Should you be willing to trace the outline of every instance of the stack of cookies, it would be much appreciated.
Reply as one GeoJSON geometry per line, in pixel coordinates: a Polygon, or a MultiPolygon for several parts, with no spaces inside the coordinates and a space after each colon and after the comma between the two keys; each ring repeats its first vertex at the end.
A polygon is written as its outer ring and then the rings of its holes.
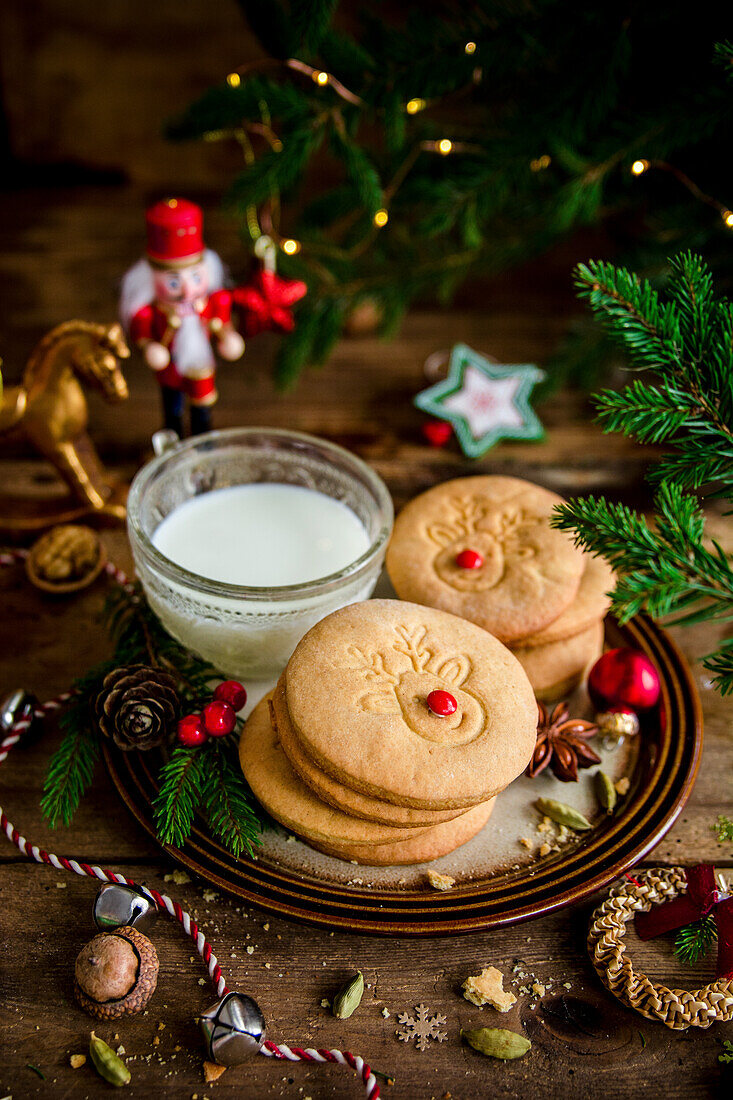
{"type": "Polygon", "coordinates": [[[373,600],[340,609],[313,627],[300,642],[274,692],[255,709],[245,725],[240,744],[241,769],[256,797],[273,817],[317,849],[343,859],[375,865],[423,862],[448,853],[478,833],[491,815],[495,796],[525,769],[536,743],[537,710],[533,690],[520,664],[507,648],[479,626],[443,611],[394,600],[373,600]]]}
{"type": "Polygon", "coordinates": [[[548,701],[569,694],[603,650],[603,619],[611,602],[606,594],[614,585],[614,575],[605,561],[582,552],[568,534],[550,527],[551,514],[563,498],[520,479],[495,476],[477,476],[448,481],[418,496],[399,514],[387,554],[387,570],[398,597],[444,610],[476,623],[508,646],[523,666],[538,697],[548,701]]]}

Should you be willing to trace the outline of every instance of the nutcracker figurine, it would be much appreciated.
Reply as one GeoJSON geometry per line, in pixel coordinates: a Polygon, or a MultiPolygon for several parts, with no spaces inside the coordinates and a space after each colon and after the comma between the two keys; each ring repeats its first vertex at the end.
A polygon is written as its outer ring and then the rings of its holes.
{"type": "Polygon", "coordinates": [[[211,409],[218,397],[215,385],[215,360],[211,344],[213,339],[219,356],[228,361],[238,360],[244,352],[244,340],[231,323],[232,293],[224,287],[224,268],[219,256],[204,246],[202,210],[197,204],[181,198],[170,198],[155,204],[146,211],[147,244],[146,257],[138,261],[123,277],[120,304],[121,319],[132,340],[140,348],[149,367],[155,371],[161,388],[165,426],[182,436],[184,404],[188,397],[192,435],[207,431],[211,428],[211,409]]]}

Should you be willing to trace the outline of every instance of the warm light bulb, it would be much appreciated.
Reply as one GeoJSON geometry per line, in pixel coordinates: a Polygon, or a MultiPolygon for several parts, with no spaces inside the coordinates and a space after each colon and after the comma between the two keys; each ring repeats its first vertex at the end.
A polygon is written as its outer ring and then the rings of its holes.
{"type": "Polygon", "coordinates": [[[408,101],[405,108],[407,113],[413,115],[423,110],[426,105],[426,101],[422,98],[416,97],[408,101]]]}
{"type": "Polygon", "coordinates": [[[465,44],[464,50],[467,55],[471,55],[475,53],[477,47],[476,42],[470,41],[465,44]]]}
{"type": "Polygon", "coordinates": [[[441,139],[438,143],[438,149],[441,154],[446,155],[450,153],[452,149],[452,143],[450,139],[444,138],[446,139],[441,139]]]}
{"type": "Polygon", "coordinates": [[[721,216],[725,224],[729,229],[733,229],[733,211],[727,209],[721,212],[721,216]]]}
{"type": "Polygon", "coordinates": [[[378,228],[383,228],[387,223],[389,219],[388,211],[384,208],[377,210],[373,217],[373,223],[378,228]]]}
{"type": "Polygon", "coordinates": [[[323,87],[328,84],[329,80],[329,74],[324,71],[318,71],[313,73],[313,79],[318,85],[323,87]]]}
{"type": "Polygon", "coordinates": [[[239,86],[241,82],[240,75],[236,72],[232,72],[227,75],[226,80],[230,87],[235,88],[239,86]]]}
{"type": "Polygon", "coordinates": [[[631,167],[631,173],[636,176],[639,176],[646,172],[649,167],[649,161],[644,159],[639,159],[634,161],[631,167]]]}
{"type": "Polygon", "coordinates": [[[296,255],[300,250],[301,246],[299,242],[293,239],[287,239],[283,241],[281,246],[283,251],[288,255],[296,255]]]}

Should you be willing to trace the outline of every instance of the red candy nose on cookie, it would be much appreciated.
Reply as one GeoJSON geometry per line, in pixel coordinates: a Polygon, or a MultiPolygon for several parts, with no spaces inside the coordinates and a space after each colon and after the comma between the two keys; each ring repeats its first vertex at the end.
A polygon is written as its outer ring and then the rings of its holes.
{"type": "Polygon", "coordinates": [[[442,717],[447,717],[453,714],[457,709],[457,703],[455,699],[449,692],[437,689],[430,692],[427,697],[427,705],[431,712],[437,716],[442,717]]]}
{"type": "Polygon", "coordinates": [[[465,549],[458,553],[455,560],[458,567],[468,569],[478,569],[483,565],[484,561],[483,556],[477,551],[470,549],[465,549]]]}

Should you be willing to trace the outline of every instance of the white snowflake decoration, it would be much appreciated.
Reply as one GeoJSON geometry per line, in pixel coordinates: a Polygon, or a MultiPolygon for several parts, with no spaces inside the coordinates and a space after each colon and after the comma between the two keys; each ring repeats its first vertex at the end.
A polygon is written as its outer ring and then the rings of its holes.
{"type": "Polygon", "coordinates": [[[402,1029],[395,1031],[398,1039],[405,1042],[409,1042],[413,1039],[418,1050],[423,1051],[427,1049],[431,1039],[441,1042],[447,1041],[448,1033],[440,1030],[441,1026],[446,1024],[446,1017],[440,1014],[430,1015],[430,1011],[425,1005],[421,1004],[415,1007],[415,1017],[411,1016],[406,1012],[398,1014],[397,1018],[399,1023],[403,1025],[402,1029]]]}

